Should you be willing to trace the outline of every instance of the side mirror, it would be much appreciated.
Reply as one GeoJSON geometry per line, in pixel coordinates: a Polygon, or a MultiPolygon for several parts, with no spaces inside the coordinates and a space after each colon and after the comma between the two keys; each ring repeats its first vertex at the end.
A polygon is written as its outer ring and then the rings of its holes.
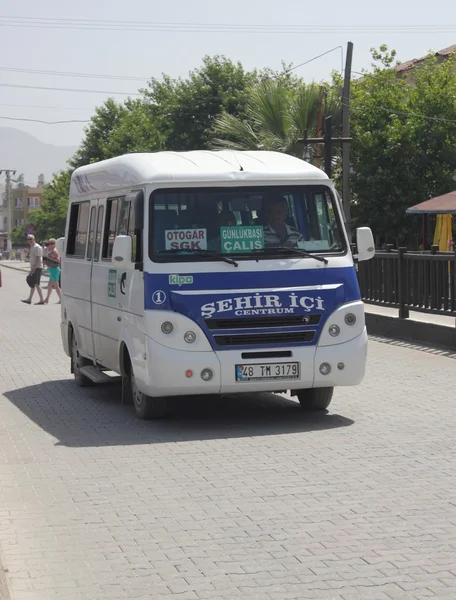
{"type": "Polygon", "coordinates": [[[132,262],[131,258],[132,254],[132,241],[131,236],[121,235],[116,237],[114,243],[113,247],[112,260],[115,266],[119,268],[124,268],[132,266],[132,262]]]}
{"type": "Polygon", "coordinates": [[[375,246],[372,232],[369,227],[361,227],[357,229],[356,233],[357,243],[357,259],[359,262],[368,260],[374,257],[375,253],[375,246]]]}

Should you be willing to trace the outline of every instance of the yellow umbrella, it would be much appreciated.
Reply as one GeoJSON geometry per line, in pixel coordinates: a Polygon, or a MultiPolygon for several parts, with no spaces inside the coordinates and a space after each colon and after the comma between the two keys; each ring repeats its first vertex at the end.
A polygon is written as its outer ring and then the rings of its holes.
{"type": "Polygon", "coordinates": [[[437,218],[433,244],[439,246],[439,251],[445,252],[452,251],[453,247],[452,226],[452,215],[448,214],[438,214],[437,218]]]}

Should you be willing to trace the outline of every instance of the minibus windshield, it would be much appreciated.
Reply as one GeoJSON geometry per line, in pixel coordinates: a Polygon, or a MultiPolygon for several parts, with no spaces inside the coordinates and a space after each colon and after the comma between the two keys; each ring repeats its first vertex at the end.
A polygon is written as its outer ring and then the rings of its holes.
{"type": "Polygon", "coordinates": [[[287,255],[286,248],[290,249],[290,256],[298,256],[296,249],[302,250],[301,256],[308,254],[340,254],[346,252],[346,245],[334,195],[327,186],[294,185],[290,186],[264,186],[260,187],[161,189],[151,193],[149,211],[149,253],[152,260],[162,262],[211,260],[211,253],[233,257],[237,260],[287,255]]]}

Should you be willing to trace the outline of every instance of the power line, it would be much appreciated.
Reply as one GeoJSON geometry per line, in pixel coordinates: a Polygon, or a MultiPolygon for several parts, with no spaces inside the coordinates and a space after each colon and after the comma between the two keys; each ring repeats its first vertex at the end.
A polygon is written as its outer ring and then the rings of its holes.
{"type": "MultiPolygon", "coordinates": [[[[87,25],[118,25],[122,26],[127,25],[133,25],[145,27],[152,26],[193,27],[224,27],[237,29],[248,28],[267,28],[271,27],[270,25],[256,24],[239,24],[188,22],[155,22],[97,19],[78,18],[11,16],[0,15],[0,19],[4,19],[16,22],[35,23],[40,24],[44,23],[71,24],[75,23],[87,25]]],[[[446,28],[453,28],[456,26],[450,25],[424,25],[386,24],[384,25],[349,25],[353,29],[371,29],[386,28],[391,30],[422,29],[432,30],[446,28]]],[[[334,25],[326,26],[310,25],[304,27],[315,29],[320,29],[328,27],[334,29],[346,29],[347,25],[334,25]]],[[[285,24],[276,26],[286,29],[302,29],[304,26],[294,25],[288,25],[285,24]]]]}
{"type": "Polygon", "coordinates": [[[4,116],[0,116],[0,119],[15,121],[29,122],[33,122],[38,123],[50,125],[60,124],[75,123],[89,123],[91,120],[71,120],[51,121],[47,121],[35,119],[25,118],[20,118],[4,116]]]}
{"type": "MultiPolygon", "coordinates": [[[[150,78],[146,77],[142,77],[118,75],[95,74],[74,72],[41,70],[10,67],[4,67],[0,66],[0,71],[33,74],[71,77],[119,80],[126,80],[146,82],[150,78]]],[[[341,57],[343,62],[343,47],[339,45],[316,56],[304,62],[292,67],[284,72],[276,76],[276,78],[293,71],[318,59],[337,50],[341,50],[341,57]]]]}
{"type": "MultiPolygon", "coordinates": [[[[445,117],[435,117],[412,112],[408,111],[406,112],[375,105],[372,107],[376,110],[381,110],[392,114],[409,117],[413,117],[422,119],[426,120],[456,124],[456,120],[444,118],[445,117]]],[[[351,106],[349,110],[365,110],[366,106],[361,105],[359,106],[351,106]]]]}
{"type": "MultiPolygon", "coordinates": [[[[55,17],[41,17],[9,15],[10,16],[0,15],[0,19],[8,19],[26,21],[72,22],[97,23],[132,24],[146,25],[157,24],[156,22],[152,22],[136,21],[99,19],[77,18],[55,17]]],[[[166,22],[158,22],[158,24],[173,25],[195,25],[201,23],[168,21],[166,22]]],[[[410,27],[418,27],[415,25],[387,24],[386,26],[395,28],[410,27]]],[[[248,27],[251,25],[245,24],[232,24],[226,26],[239,27],[248,27]]],[[[359,28],[372,27],[377,27],[374,25],[363,25],[355,25],[353,26],[359,28]]],[[[296,27],[296,25],[281,25],[284,27],[296,27]]],[[[212,23],[203,23],[203,25],[211,26],[215,24],[212,23]]],[[[439,27],[439,25],[432,25],[428,27],[439,27]]],[[[257,26],[264,27],[265,25],[254,24],[257,26]]],[[[345,26],[336,26],[340,28],[345,26]]]]}
{"type": "Polygon", "coordinates": [[[7,67],[0,67],[0,71],[33,74],[60,76],[101,79],[120,80],[142,81],[143,82],[149,78],[132,76],[98,74],[94,74],[73,72],[53,71],[41,70],[7,67]]]}
{"type": "Polygon", "coordinates": [[[94,110],[93,108],[84,108],[68,107],[56,106],[34,105],[14,104],[0,103],[0,106],[7,107],[33,108],[38,109],[66,110],[82,111],[86,111],[90,112],[94,110]]]}
{"type": "Polygon", "coordinates": [[[341,74],[343,71],[343,47],[339,45],[308,60],[304,62],[290,68],[290,69],[286,70],[285,74],[286,74],[297,69],[314,61],[322,57],[339,49],[341,50],[341,74]]]}
{"type": "MultiPolygon", "coordinates": [[[[449,119],[441,117],[435,117],[408,111],[399,111],[376,105],[373,108],[397,115],[422,119],[426,120],[456,124],[456,120],[449,119]]],[[[51,125],[59,124],[78,123],[89,123],[91,120],[76,120],[78,119],[71,120],[47,121],[35,119],[3,116],[0,116],[0,119],[3,119],[16,121],[33,122],[51,125]]],[[[349,107],[351,111],[358,110],[365,110],[366,106],[361,105],[359,106],[351,106],[349,107]]],[[[191,114],[189,111],[187,114],[191,114]]]]}
{"type": "MultiPolygon", "coordinates": [[[[60,88],[51,88],[49,87],[9,84],[0,83],[0,86],[33,89],[51,90],[56,91],[70,91],[91,93],[116,94],[132,96],[141,96],[140,92],[128,94],[123,92],[108,92],[91,90],[60,88]]],[[[341,46],[336,46],[297,65],[293,66],[282,73],[278,74],[275,78],[285,75],[303,66],[339,49],[341,49],[343,61],[343,50],[341,46]]],[[[50,124],[71,123],[77,122],[86,123],[91,121],[76,120],[49,122],[40,120],[11,117],[0,117],[8,120],[27,121],[50,124]]],[[[26,108],[36,108],[62,110],[93,110],[91,109],[71,109],[67,107],[62,107],[23,105],[0,104],[0,106],[12,106],[16,107],[20,106],[26,108]]],[[[52,73],[50,72],[22,69],[17,69],[6,67],[0,67],[0,70],[7,70],[30,71],[40,73],[52,73]]],[[[69,72],[51,72],[69,75],[73,74],[69,72]]],[[[86,74],[90,77],[97,77],[97,75],[86,74]]],[[[87,75],[85,74],[78,74],[81,76],[87,75]]]]}
{"type": "Polygon", "coordinates": [[[67,91],[72,92],[91,93],[111,95],[139,96],[142,94],[136,92],[136,93],[119,92],[111,91],[91,90],[83,89],[60,88],[39,86],[23,85],[1,83],[0,84],[1,87],[7,87],[27,89],[34,89],[56,91],[67,91]]]}
{"type": "Polygon", "coordinates": [[[324,25],[272,25],[242,24],[171,22],[152,22],[57,18],[0,16],[3,21],[0,26],[9,27],[43,28],[58,29],[76,29],[100,31],[136,31],[143,32],[154,31],[188,33],[217,33],[278,34],[294,34],[349,33],[365,34],[382,33],[413,34],[433,32],[438,33],[451,33],[456,31],[456,25],[324,25]]]}

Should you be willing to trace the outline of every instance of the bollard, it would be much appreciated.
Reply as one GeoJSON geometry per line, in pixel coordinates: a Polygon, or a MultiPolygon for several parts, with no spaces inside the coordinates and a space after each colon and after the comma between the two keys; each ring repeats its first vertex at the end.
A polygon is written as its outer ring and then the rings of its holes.
{"type": "Polygon", "coordinates": [[[0,287],[2,287],[2,272],[0,269],[0,287]]]}

